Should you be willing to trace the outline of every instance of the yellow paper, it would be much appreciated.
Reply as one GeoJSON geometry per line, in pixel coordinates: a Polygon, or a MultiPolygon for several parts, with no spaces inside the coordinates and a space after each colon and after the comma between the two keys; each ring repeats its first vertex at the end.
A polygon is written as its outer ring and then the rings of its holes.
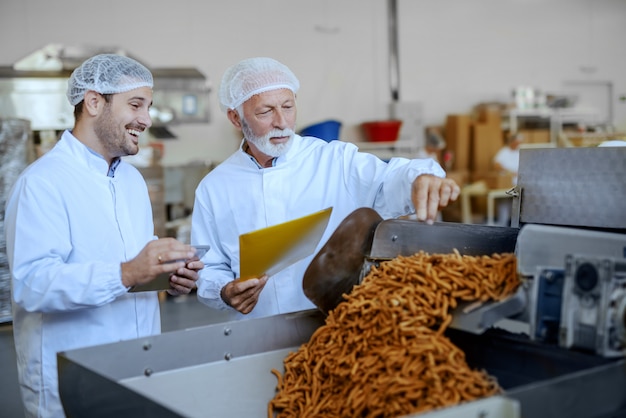
{"type": "Polygon", "coordinates": [[[265,274],[270,276],[298,261],[314,253],[317,246],[327,226],[332,211],[332,207],[321,211],[287,222],[240,235],[239,239],[240,247],[240,276],[242,280],[260,277],[265,274]]]}

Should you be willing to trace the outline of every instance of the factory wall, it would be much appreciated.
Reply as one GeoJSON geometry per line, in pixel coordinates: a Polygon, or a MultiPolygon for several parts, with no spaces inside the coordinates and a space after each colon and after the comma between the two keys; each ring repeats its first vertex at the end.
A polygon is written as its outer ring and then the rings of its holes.
{"type": "MultiPolygon", "coordinates": [[[[219,163],[238,146],[239,136],[219,110],[217,92],[220,77],[227,67],[240,59],[251,56],[271,56],[289,65],[300,78],[302,86],[299,96],[299,128],[329,118],[342,120],[341,140],[362,141],[360,122],[387,118],[392,97],[390,91],[388,2],[384,0],[249,0],[217,1],[111,0],[105,3],[88,0],[0,0],[0,65],[9,65],[47,44],[119,46],[152,67],[196,67],[208,76],[212,84],[211,103],[212,121],[208,124],[175,126],[171,128],[179,139],[165,141],[164,165],[175,165],[198,161],[219,163]]],[[[623,41],[626,37],[626,1],[616,0],[398,0],[399,100],[421,104],[423,124],[442,124],[449,113],[467,113],[476,103],[512,101],[512,90],[518,86],[530,86],[549,92],[566,92],[574,88],[572,82],[582,82],[601,91],[591,93],[605,112],[612,108],[612,122],[620,129],[626,129],[626,56],[623,52],[623,41]],[[610,86],[613,96],[604,98],[604,86],[610,86]]]]}

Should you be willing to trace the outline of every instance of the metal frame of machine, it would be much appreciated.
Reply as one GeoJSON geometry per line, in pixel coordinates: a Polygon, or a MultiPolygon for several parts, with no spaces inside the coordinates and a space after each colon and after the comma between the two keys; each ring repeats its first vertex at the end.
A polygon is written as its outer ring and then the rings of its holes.
{"type": "MultiPolygon", "coordinates": [[[[272,368],[281,369],[284,357],[307,341],[324,319],[320,312],[313,310],[246,321],[239,321],[165,333],[161,335],[60,353],[58,357],[60,393],[68,417],[205,417],[209,416],[250,417],[267,417],[267,404],[274,395],[276,380],[270,372],[272,368]]],[[[518,404],[524,416],[553,417],[582,417],[605,416],[625,406],[626,361],[616,360],[530,341],[523,336],[493,329],[482,335],[451,329],[447,336],[465,352],[469,363],[478,368],[484,368],[497,377],[506,391],[504,398],[518,404]]],[[[449,416],[488,416],[503,417],[499,415],[484,415],[487,407],[480,409],[482,414],[467,415],[468,408],[475,408],[468,404],[444,409],[449,416]]]]}

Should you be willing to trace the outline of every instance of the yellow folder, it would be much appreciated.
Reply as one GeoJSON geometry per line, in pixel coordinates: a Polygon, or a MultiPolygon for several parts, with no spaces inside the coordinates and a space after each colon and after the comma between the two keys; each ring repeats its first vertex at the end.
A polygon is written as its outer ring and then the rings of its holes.
{"type": "Polygon", "coordinates": [[[239,236],[240,252],[240,276],[242,280],[260,277],[265,274],[270,276],[306,257],[313,254],[327,226],[332,211],[332,207],[325,209],[300,218],[244,234],[239,236]]]}

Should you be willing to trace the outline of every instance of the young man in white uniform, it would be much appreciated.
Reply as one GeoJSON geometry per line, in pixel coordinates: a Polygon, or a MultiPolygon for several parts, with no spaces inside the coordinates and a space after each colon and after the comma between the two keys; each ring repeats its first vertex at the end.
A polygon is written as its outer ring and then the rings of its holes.
{"type": "Polygon", "coordinates": [[[73,72],[68,82],[68,99],[75,108],[75,124],[72,130],[65,131],[57,144],[22,173],[13,188],[6,206],[5,225],[7,252],[12,278],[13,327],[17,356],[20,387],[27,417],[63,417],[64,413],[58,392],[56,352],[156,334],[161,331],[157,291],[129,293],[133,286],[148,283],[162,273],[171,273],[169,293],[186,295],[193,289],[203,264],[200,260],[167,262],[194,258],[194,248],[170,238],[160,239],[155,238],[151,205],[145,181],[137,169],[119,158],[138,153],[138,136],[152,124],[148,111],[152,103],[153,76],[144,66],[127,57],[106,54],[92,57],[73,72]]]}
{"type": "Polygon", "coordinates": [[[386,163],[369,153],[359,153],[355,145],[340,141],[327,142],[313,137],[300,137],[294,133],[296,121],[296,96],[300,83],[288,67],[270,58],[254,58],[244,60],[227,70],[223,77],[219,92],[221,105],[231,122],[244,136],[239,150],[208,174],[197,187],[192,222],[191,243],[210,243],[212,250],[203,260],[206,266],[198,282],[198,299],[213,308],[230,310],[235,318],[260,317],[314,308],[302,291],[302,277],[313,256],[305,258],[271,277],[264,276],[240,282],[239,235],[297,218],[333,206],[331,218],[317,250],[323,245],[344,218],[359,207],[372,207],[386,218],[416,212],[419,219],[430,222],[434,221],[439,208],[458,198],[459,188],[455,182],[446,178],[443,169],[432,159],[412,160],[395,158],[386,163]]]}

